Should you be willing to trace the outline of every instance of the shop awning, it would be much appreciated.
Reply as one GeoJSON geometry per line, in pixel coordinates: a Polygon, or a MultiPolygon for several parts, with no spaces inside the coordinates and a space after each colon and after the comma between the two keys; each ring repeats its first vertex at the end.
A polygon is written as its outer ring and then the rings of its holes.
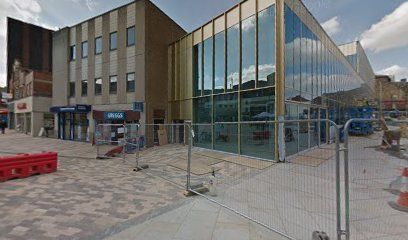
{"type": "Polygon", "coordinates": [[[50,108],[50,112],[54,113],[69,112],[73,112],[86,113],[90,112],[92,108],[91,105],[76,105],[72,106],[58,106],[52,107],[50,108]]]}

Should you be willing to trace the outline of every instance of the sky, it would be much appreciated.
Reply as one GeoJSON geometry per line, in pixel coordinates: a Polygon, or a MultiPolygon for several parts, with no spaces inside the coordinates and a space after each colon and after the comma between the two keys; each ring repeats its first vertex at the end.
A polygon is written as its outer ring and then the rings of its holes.
{"type": "MultiPolygon", "coordinates": [[[[396,75],[396,80],[408,77],[408,0],[302,0],[310,11],[323,26],[335,42],[339,45],[357,40],[361,41],[375,72],[381,74],[396,75]]],[[[71,26],[84,20],[108,11],[113,8],[123,5],[133,0],[0,0],[0,86],[4,86],[6,82],[6,20],[7,16],[55,30],[67,26],[71,26]]],[[[241,0],[150,0],[153,2],[188,32],[192,31],[233,6],[241,0]]]]}

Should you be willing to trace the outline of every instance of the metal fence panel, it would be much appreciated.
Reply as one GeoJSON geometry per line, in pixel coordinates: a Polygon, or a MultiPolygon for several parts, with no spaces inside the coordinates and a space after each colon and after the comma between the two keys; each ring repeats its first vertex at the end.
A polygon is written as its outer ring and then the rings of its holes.
{"type": "Polygon", "coordinates": [[[191,154],[191,186],[190,190],[276,232],[289,239],[310,239],[314,231],[324,231],[335,240],[340,232],[340,190],[339,139],[333,144],[324,143],[325,139],[331,139],[325,134],[330,134],[326,126],[332,127],[335,133],[338,127],[329,121],[311,120],[295,120],[293,121],[283,121],[286,147],[286,152],[292,155],[287,157],[285,163],[276,163],[275,158],[275,128],[280,125],[276,122],[220,123],[210,124],[195,124],[191,126],[194,131],[194,142],[191,154]],[[203,185],[209,188],[209,192],[202,194],[193,187],[203,185]],[[322,135],[320,129],[327,129],[322,135]]]}
{"type": "Polygon", "coordinates": [[[387,124],[378,124],[372,119],[355,119],[350,121],[346,124],[345,133],[345,178],[346,182],[345,195],[345,208],[347,239],[359,240],[366,239],[408,239],[408,206],[405,206],[405,212],[403,204],[398,204],[398,200],[403,197],[404,188],[408,184],[401,175],[408,166],[408,155],[404,148],[408,143],[406,139],[401,138],[399,148],[396,139],[403,136],[400,131],[400,127],[396,125],[394,127],[387,124]],[[360,129],[367,127],[377,131],[364,135],[361,135],[360,129]],[[396,137],[393,140],[387,139],[387,135],[396,137]],[[382,130],[375,127],[383,125],[382,130]]]}
{"type": "Polygon", "coordinates": [[[125,132],[125,126],[122,124],[100,124],[95,126],[95,143],[97,154],[97,158],[103,159],[106,158],[124,158],[125,132]]]}

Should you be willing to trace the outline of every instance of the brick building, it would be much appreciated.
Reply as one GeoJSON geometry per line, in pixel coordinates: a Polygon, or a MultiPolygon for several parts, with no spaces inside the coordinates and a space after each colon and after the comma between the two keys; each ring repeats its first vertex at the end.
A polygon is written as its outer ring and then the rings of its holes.
{"type": "Polygon", "coordinates": [[[52,35],[53,31],[7,17],[7,92],[11,94],[12,98],[8,104],[9,116],[9,126],[27,134],[37,135],[43,127],[53,128],[53,115],[48,112],[51,105],[52,97],[52,35]]]}
{"type": "Polygon", "coordinates": [[[378,101],[381,105],[377,107],[385,111],[396,111],[394,110],[403,111],[407,111],[408,103],[408,84],[405,80],[400,82],[393,81],[391,77],[386,75],[377,75],[376,78],[375,88],[376,96],[378,96],[378,101]]]}

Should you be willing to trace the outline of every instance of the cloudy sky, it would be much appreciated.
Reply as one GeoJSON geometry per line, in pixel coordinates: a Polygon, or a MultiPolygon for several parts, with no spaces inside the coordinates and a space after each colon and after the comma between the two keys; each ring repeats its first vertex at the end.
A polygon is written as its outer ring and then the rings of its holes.
{"type": "MultiPolygon", "coordinates": [[[[304,0],[305,4],[316,18],[338,44],[346,43],[356,40],[360,40],[365,48],[375,72],[379,73],[396,75],[397,79],[408,77],[408,0],[304,0]]],[[[6,15],[11,17],[52,29],[56,29],[66,26],[70,26],[93,16],[100,14],[118,6],[131,2],[131,0],[0,0],[0,86],[4,86],[6,82],[6,43],[5,39],[6,31],[6,15]]],[[[238,0],[151,0],[178,23],[187,31],[193,30],[240,1],[238,0]]]]}

